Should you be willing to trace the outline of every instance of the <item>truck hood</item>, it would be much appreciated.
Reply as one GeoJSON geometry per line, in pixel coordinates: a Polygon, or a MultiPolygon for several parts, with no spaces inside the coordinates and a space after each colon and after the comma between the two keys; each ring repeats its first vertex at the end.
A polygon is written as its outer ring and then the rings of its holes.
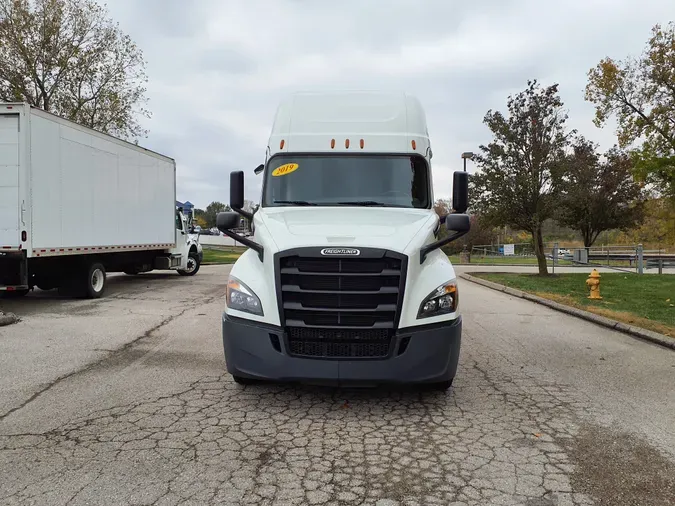
{"type": "MultiPolygon", "coordinates": [[[[297,247],[333,245],[338,246],[355,246],[381,248],[403,252],[417,236],[421,245],[435,225],[435,213],[431,210],[425,209],[329,207],[306,207],[302,208],[272,208],[262,209],[255,215],[256,221],[260,221],[279,251],[297,247]]],[[[260,230],[261,240],[267,234],[260,230]]]]}

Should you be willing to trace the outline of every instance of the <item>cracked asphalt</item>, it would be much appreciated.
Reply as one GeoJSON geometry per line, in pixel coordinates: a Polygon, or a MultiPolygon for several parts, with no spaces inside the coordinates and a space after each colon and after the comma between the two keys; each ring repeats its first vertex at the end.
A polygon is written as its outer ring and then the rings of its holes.
{"type": "Polygon", "coordinates": [[[111,277],[108,297],[95,301],[73,301],[42,292],[14,302],[0,301],[0,309],[19,313],[20,323],[0,329],[0,505],[174,505],[181,504],[454,505],[675,505],[675,353],[572,317],[466,282],[461,283],[464,329],[460,367],[452,390],[434,394],[412,388],[347,390],[293,385],[237,386],[225,372],[219,324],[227,266],[204,266],[194,279],[168,274],[111,277]]]}

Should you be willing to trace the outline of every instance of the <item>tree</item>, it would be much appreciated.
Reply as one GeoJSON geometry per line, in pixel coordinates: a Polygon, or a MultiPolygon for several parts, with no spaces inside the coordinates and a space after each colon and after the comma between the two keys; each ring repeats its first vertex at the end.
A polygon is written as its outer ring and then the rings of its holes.
{"type": "Polygon", "coordinates": [[[434,209],[438,216],[442,217],[446,216],[452,212],[452,206],[451,199],[447,199],[439,198],[434,203],[434,209]]]}
{"type": "Polygon", "coordinates": [[[208,227],[208,225],[206,219],[205,219],[203,214],[199,216],[195,216],[194,221],[194,225],[199,226],[203,229],[208,227]]]}
{"type": "Polygon", "coordinates": [[[471,177],[471,207],[493,226],[505,226],[529,232],[532,236],[540,274],[544,275],[548,273],[542,234],[542,225],[545,220],[553,216],[557,203],[558,192],[556,182],[560,164],[573,131],[567,132],[565,126],[567,115],[563,110],[563,104],[558,95],[558,84],[542,88],[536,80],[528,81],[527,89],[513,96],[509,96],[507,102],[508,116],[504,116],[501,112],[489,110],[483,119],[495,138],[487,146],[481,145],[474,159],[480,171],[471,177]]]}
{"type": "Polygon", "coordinates": [[[579,231],[587,248],[593,245],[601,232],[614,229],[627,230],[638,225],[643,215],[643,199],[641,186],[635,181],[632,173],[633,167],[631,156],[615,147],[604,154],[604,160],[600,159],[596,145],[582,137],[575,139],[572,152],[564,160],[562,166],[564,170],[560,180],[561,197],[558,218],[559,223],[579,231]]]}
{"type": "Polygon", "coordinates": [[[216,226],[216,217],[218,213],[223,212],[229,211],[231,210],[229,206],[217,201],[213,201],[205,209],[203,217],[205,220],[208,228],[212,228],[216,226]]]}
{"type": "MultiPolygon", "coordinates": [[[[482,245],[489,244],[495,239],[496,235],[492,227],[486,225],[479,215],[474,214],[470,216],[470,231],[463,237],[461,241],[455,241],[443,247],[443,251],[448,255],[457,254],[466,247],[469,251],[476,245],[482,245]]],[[[444,217],[452,212],[452,203],[451,199],[438,198],[434,203],[434,209],[439,217],[444,217]]],[[[439,230],[439,239],[445,238],[448,234],[447,230],[442,224],[439,230]]]]}
{"type": "Polygon", "coordinates": [[[131,140],[147,135],[137,118],[151,116],[144,106],[146,102],[144,85],[147,81],[142,53],[133,42],[107,15],[107,10],[93,0],[0,0],[0,101],[25,101],[32,105],[105,133],[131,140]]]}
{"type": "Polygon", "coordinates": [[[617,230],[608,234],[608,242],[619,244],[627,244],[634,245],[640,243],[644,245],[645,249],[670,249],[675,242],[675,223],[673,211],[669,201],[663,198],[647,198],[644,203],[644,216],[640,225],[628,230],[621,231],[617,230]]]}
{"type": "Polygon", "coordinates": [[[619,146],[625,149],[642,140],[642,145],[632,150],[636,163],[636,172],[648,182],[655,183],[662,193],[675,200],[675,22],[670,22],[666,28],[655,25],[646,49],[640,57],[617,61],[607,57],[589,71],[585,97],[596,106],[595,123],[600,128],[611,117],[616,117],[619,146]]]}

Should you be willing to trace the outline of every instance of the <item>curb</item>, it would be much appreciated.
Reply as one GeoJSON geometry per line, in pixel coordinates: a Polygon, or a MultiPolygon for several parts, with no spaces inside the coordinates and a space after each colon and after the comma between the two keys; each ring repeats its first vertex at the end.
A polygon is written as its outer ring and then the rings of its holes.
{"type": "Polygon", "coordinates": [[[525,292],[483,279],[472,276],[466,273],[460,273],[459,277],[468,281],[523,299],[543,305],[556,310],[591,322],[613,330],[616,330],[632,336],[670,349],[675,350],[675,339],[653,331],[630,325],[586,311],[569,306],[525,292]]]}
{"type": "Polygon", "coordinates": [[[19,319],[14,313],[4,313],[0,311],[0,327],[7,326],[11,324],[16,323],[20,320],[19,319]]]}

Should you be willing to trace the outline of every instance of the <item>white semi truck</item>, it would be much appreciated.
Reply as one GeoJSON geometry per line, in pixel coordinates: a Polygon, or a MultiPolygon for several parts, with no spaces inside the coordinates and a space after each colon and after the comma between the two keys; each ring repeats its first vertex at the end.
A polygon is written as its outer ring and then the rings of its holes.
{"type": "Polygon", "coordinates": [[[50,289],[58,288],[65,293],[92,298],[100,297],[104,292],[107,272],[141,273],[156,269],[173,269],[184,275],[193,275],[198,271],[202,255],[200,243],[188,234],[186,218],[176,207],[175,163],[172,159],[21,103],[0,103],[0,295],[25,295],[32,288],[50,289]]]}
{"type": "Polygon", "coordinates": [[[466,172],[454,173],[453,213],[440,220],[433,208],[432,157],[425,115],[418,99],[403,93],[349,92],[341,93],[297,93],[278,107],[267,149],[265,163],[254,171],[263,177],[261,205],[253,214],[243,211],[243,171],[230,174],[230,206],[235,211],[218,214],[218,229],[249,247],[232,268],[228,282],[222,328],[227,369],[239,384],[260,380],[295,380],[338,384],[419,383],[447,389],[451,385],[457,369],[462,329],[456,273],[440,247],[468,232],[467,200],[468,180],[466,172]],[[253,237],[245,238],[233,231],[240,223],[240,215],[252,220],[253,237]],[[449,232],[446,238],[438,239],[443,221],[449,232]]]}

